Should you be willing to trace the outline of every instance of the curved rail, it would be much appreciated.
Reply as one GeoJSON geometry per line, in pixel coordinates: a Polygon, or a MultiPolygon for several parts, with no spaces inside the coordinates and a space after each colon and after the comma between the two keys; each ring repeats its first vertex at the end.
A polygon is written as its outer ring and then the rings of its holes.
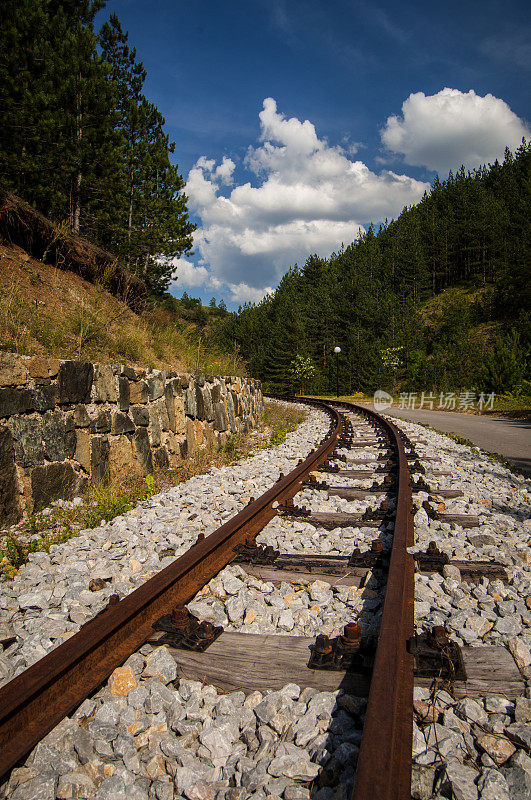
{"type": "Polygon", "coordinates": [[[4,775],[38,743],[56,725],[74,709],[138,648],[144,643],[152,632],[152,624],[174,606],[186,603],[234,557],[233,548],[248,537],[254,536],[276,515],[275,506],[293,497],[305,477],[334,450],[341,427],[341,420],[337,412],[321,403],[316,403],[331,415],[331,428],[321,445],[285,477],[281,477],[271,488],[210,535],[192,547],[175,561],[122,600],[113,604],[85,625],[74,635],[0,689],[0,778],[4,775]]]}
{"type": "MultiPolygon", "coordinates": [[[[361,744],[357,765],[352,800],[366,800],[373,797],[377,800],[411,800],[414,658],[408,651],[408,644],[414,632],[414,560],[407,550],[414,542],[412,493],[410,475],[404,445],[398,429],[394,424],[369,408],[345,402],[326,401],[329,405],[350,410],[373,419],[386,430],[398,456],[398,494],[394,530],[386,592],[361,744]]],[[[297,398],[307,403],[311,398],[297,398]]]]}
{"type": "MultiPolygon", "coordinates": [[[[111,605],[68,640],[0,689],[0,778],[19,761],[57,724],[93,691],[150,636],[153,623],[174,606],[185,604],[233,558],[235,546],[259,532],[276,514],[275,506],[292,498],[307,475],[333,452],[342,426],[340,415],[331,406],[309,398],[283,398],[320,406],[332,416],[331,428],[321,445],[285,477],[281,477],[270,489],[209,536],[195,545],[170,565],[122,600],[111,605]]],[[[372,417],[385,428],[398,454],[398,500],[386,595],[352,800],[365,800],[370,796],[383,800],[409,800],[411,772],[413,659],[407,651],[407,643],[413,632],[413,558],[406,551],[413,542],[413,527],[411,490],[405,450],[397,428],[374,412],[354,404],[336,403],[341,407],[372,417]]]]}
{"type": "Polygon", "coordinates": [[[406,549],[414,544],[412,495],[408,465],[403,442],[395,425],[370,409],[352,404],[336,404],[377,420],[387,431],[395,445],[398,456],[398,493],[394,531],[385,598],[365,720],[352,800],[366,800],[371,797],[381,800],[409,800],[411,796],[414,658],[408,651],[408,643],[414,632],[414,560],[406,549]]]}

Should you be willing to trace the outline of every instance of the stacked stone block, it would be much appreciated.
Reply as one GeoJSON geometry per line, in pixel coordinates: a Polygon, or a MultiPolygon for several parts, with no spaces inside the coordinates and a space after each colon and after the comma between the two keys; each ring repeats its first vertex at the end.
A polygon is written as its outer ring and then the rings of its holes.
{"type": "Polygon", "coordinates": [[[156,468],[171,468],[182,458],[192,455],[197,449],[224,443],[229,435],[247,432],[254,426],[262,411],[262,396],[260,382],[245,378],[179,374],[173,372],[39,357],[30,357],[0,352],[0,526],[18,522],[24,514],[43,507],[59,498],[70,499],[82,492],[89,481],[96,483],[121,476],[126,472],[150,473],[156,468]]]}

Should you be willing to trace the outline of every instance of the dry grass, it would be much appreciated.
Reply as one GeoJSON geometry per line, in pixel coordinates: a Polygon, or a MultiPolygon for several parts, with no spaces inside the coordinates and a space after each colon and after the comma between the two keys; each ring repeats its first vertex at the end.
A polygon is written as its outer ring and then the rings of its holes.
{"type": "Polygon", "coordinates": [[[144,311],[141,315],[135,313],[126,304],[112,295],[101,285],[90,283],[78,275],[35,260],[19,247],[0,246],[0,348],[26,355],[41,355],[104,362],[125,362],[138,366],[217,374],[245,375],[245,365],[238,355],[224,353],[212,346],[193,324],[178,321],[170,312],[160,309],[144,311]]]}
{"type": "Polygon", "coordinates": [[[56,225],[38,212],[29,204],[7,191],[0,189],[0,239],[10,245],[22,247],[24,251],[36,258],[63,270],[72,272],[93,283],[99,283],[135,310],[141,310],[147,298],[146,284],[141,279],[127,271],[111,253],[85,239],[73,234],[70,230],[67,221],[56,225]]]}

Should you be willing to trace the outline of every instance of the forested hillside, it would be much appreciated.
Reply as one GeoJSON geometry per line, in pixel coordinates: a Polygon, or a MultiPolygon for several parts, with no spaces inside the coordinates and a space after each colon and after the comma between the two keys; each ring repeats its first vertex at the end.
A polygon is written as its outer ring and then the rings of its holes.
{"type": "Polygon", "coordinates": [[[276,390],[298,389],[302,382],[293,375],[302,372],[305,391],[326,392],[335,387],[334,346],[340,346],[340,382],[343,393],[377,388],[444,391],[464,388],[502,392],[524,388],[531,348],[530,279],[530,181],[531,147],[524,141],[514,155],[507,149],[503,165],[498,162],[470,173],[462,168],[443,182],[436,178],[430,193],[416,206],[404,209],[398,218],[375,229],[371,226],[362,237],[326,260],[311,254],[302,268],[296,265],[284,276],[276,292],[256,305],[248,305],[227,320],[223,336],[238,343],[253,375],[264,380],[268,388],[276,390]],[[292,362],[299,355],[299,368],[292,362]]]}
{"type": "Polygon", "coordinates": [[[94,28],[95,15],[105,6],[105,0],[3,0],[0,30],[0,185],[29,202],[62,230],[78,234],[111,251],[132,272],[144,279],[152,295],[166,290],[172,268],[154,256],[178,256],[190,251],[194,226],[188,219],[183,179],[170,159],[175,147],[164,130],[164,117],[143,93],[146,71],[114,13],[98,33],[94,28]]]}

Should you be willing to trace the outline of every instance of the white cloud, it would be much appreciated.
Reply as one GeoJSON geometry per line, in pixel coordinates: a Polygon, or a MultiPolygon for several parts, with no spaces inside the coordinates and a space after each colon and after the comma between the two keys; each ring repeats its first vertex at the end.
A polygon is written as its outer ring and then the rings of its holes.
{"type": "Polygon", "coordinates": [[[229,301],[234,303],[259,302],[264,296],[273,292],[272,287],[254,288],[243,282],[227,284],[214,276],[203,266],[197,266],[184,258],[174,258],[171,262],[174,268],[173,279],[169,286],[169,290],[173,289],[181,292],[190,288],[201,288],[205,290],[221,291],[224,295],[228,289],[230,293],[229,301]]]}
{"type": "Polygon", "coordinates": [[[402,103],[402,116],[391,115],[381,133],[382,140],[388,149],[403,156],[406,163],[418,166],[425,166],[446,176],[450,169],[456,170],[462,163],[470,169],[504,156],[504,147],[517,148],[523,136],[529,137],[529,131],[525,124],[509,107],[504,101],[488,93],[483,97],[470,90],[467,94],[454,89],[445,88],[435,95],[427,96],[422,92],[413,93],[402,103]]]}
{"type": "Polygon", "coordinates": [[[256,303],[263,299],[266,295],[273,293],[273,287],[267,287],[260,289],[253,288],[242,282],[238,284],[229,284],[229,286],[231,293],[230,301],[240,303],[251,302],[256,303]]]}
{"type": "Polygon", "coordinates": [[[209,271],[203,266],[196,266],[191,262],[182,258],[175,258],[171,260],[174,267],[174,280],[188,287],[196,287],[203,286],[209,281],[209,271]]]}
{"type": "Polygon", "coordinates": [[[259,115],[261,128],[260,143],[249,147],[243,165],[250,177],[222,195],[222,186],[233,185],[235,164],[226,156],[220,165],[205,157],[199,159],[189,173],[186,188],[190,207],[202,221],[194,237],[194,247],[200,252],[200,264],[208,270],[210,280],[226,285],[241,300],[262,296],[279,280],[290,265],[302,263],[312,251],[324,257],[356,238],[365,221],[378,221],[398,214],[405,205],[418,201],[429,185],[388,170],[374,173],[361,161],[352,159],[352,149],[330,144],[318,136],[314,125],[308,120],[289,118],[278,112],[275,100],[267,98],[259,115]]]}

